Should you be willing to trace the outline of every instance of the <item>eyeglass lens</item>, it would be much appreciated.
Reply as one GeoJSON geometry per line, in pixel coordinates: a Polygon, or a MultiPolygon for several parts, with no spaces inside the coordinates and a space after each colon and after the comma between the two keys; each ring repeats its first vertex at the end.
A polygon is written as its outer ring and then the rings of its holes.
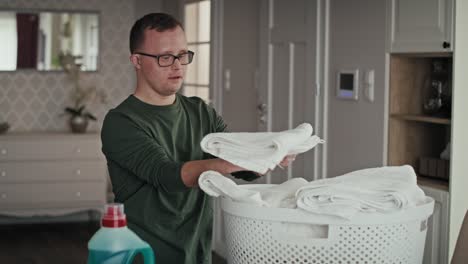
{"type": "Polygon", "coordinates": [[[177,56],[171,55],[173,54],[162,55],[158,57],[158,62],[160,66],[170,66],[174,63],[176,58],[179,59],[179,60],[182,65],[186,65],[192,62],[193,57],[193,53],[189,52],[185,53],[184,53],[177,56]]]}

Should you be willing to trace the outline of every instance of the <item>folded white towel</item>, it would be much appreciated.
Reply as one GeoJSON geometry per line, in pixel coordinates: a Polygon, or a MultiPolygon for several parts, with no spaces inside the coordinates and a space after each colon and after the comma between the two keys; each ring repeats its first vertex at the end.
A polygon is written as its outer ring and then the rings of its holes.
{"type": "Polygon", "coordinates": [[[199,187],[206,193],[211,196],[216,197],[221,196],[228,197],[237,202],[252,203],[261,206],[267,205],[262,199],[260,194],[258,191],[252,190],[238,186],[235,182],[219,173],[215,171],[204,171],[200,176],[198,180],[199,187]]]}
{"type": "Polygon", "coordinates": [[[204,192],[211,196],[217,197],[221,196],[230,198],[234,201],[238,202],[254,204],[260,206],[283,208],[295,208],[296,206],[295,194],[298,189],[308,183],[304,178],[294,178],[279,185],[273,185],[265,188],[249,189],[238,185],[230,179],[215,171],[207,171],[202,173],[198,180],[199,186],[204,192]]]}
{"type": "Polygon", "coordinates": [[[353,217],[357,212],[390,212],[417,205],[418,204],[424,202],[425,194],[416,184],[416,174],[411,166],[406,165],[404,166],[373,168],[355,171],[338,177],[314,181],[299,189],[296,194],[297,204],[298,207],[307,211],[320,214],[334,215],[349,219],[353,217]]]}
{"type": "Polygon", "coordinates": [[[278,185],[274,185],[268,188],[261,188],[260,193],[261,197],[268,207],[285,208],[296,208],[296,199],[295,195],[297,190],[302,187],[308,184],[308,181],[303,178],[293,178],[278,185]]]}
{"type": "Polygon", "coordinates": [[[311,149],[320,143],[325,142],[317,136],[312,136],[313,129],[310,124],[304,123],[293,129],[280,132],[230,133],[212,133],[207,135],[202,139],[201,144],[203,151],[230,162],[245,169],[264,174],[269,170],[273,170],[282,160],[286,155],[303,153],[311,149]]]}

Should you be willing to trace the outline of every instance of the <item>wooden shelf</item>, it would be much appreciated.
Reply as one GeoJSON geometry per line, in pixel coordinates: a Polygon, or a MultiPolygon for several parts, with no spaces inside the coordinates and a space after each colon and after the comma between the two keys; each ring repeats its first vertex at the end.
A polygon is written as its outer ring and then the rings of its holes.
{"type": "MultiPolygon", "coordinates": [[[[444,57],[446,54],[425,54],[422,56],[399,56],[392,55],[390,59],[389,108],[388,145],[388,164],[392,166],[399,166],[405,164],[409,164],[419,172],[421,157],[439,157],[441,152],[445,149],[447,144],[450,140],[451,119],[432,116],[424,114],[421,107],[425,103],[424,98],[428,98],[431,94],[431,85],[430,81],[433,77],[433,69],[434,58],[439,57],[444,57]]],[[[419,185],[443,191],[449,191],[449,182],[441,179],[418,175],[417,181],[419,185]]],[[[449,72],[449,65],[453,63],[451,58],[440,59],[445,65],[449,72]]],[[[447,81],[452,74],[447,73],[447,81]]],[[[423,172],[427,168],[423,168],[423,172]]]]}
{"type": "Polygon", "coordinates": [[[446,125],[450,125],[451,123],[451,119],[447,118],[441,118],[428,116],[422,115],[401,114],[391,114],[391,117],[404,120],[421,122],[439,124],[446,125]]]}
{"type": "Polygon", "coordinates": [[[429,187],[440,190],[447,191],[448,193],[449,189],[449,182],[442,180],[426,177],[419,176],[418,175],[417,180],[418,185],[429,187]]]}

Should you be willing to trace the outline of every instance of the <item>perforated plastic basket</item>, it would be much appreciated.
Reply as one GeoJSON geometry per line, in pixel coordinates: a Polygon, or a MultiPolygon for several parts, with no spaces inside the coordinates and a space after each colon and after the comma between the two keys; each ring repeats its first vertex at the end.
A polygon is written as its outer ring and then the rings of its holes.
{"type": "MultiPolygon", "coordinates": [[[[224,220],[224,228],[227,245],[228,264],[268,264],[277,263],[312,264],[316,263],[333,264],[355,263],[364,264],[403,263],[422,264],[428,217],[433,213],[434,205],[434,200],[427,196],[425,203],[413,208],[390,214],[379,214],[360,213],[350,221],[337,217],[314,214],[294,209],[260,207],[248,204],[234,202],[228,198],[222,198],[221,204],[224,220]]],[[[247,188],[262,188],[269,185],[242,185],[247,188]]]]}

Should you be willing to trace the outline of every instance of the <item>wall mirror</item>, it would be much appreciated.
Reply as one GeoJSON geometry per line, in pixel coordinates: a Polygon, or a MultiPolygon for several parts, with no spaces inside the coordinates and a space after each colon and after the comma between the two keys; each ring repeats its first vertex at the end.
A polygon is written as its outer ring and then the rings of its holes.
{"type": "Polygon", "coordinates": [[[63,70],[60,64],[59,57],[61,54],[72,55],[81,66],[81,70],[86,71],[95,71],[98,69],[99,41],[99,14],[96,12],[68,12],[46,11],[26,11],[0,10],[0,71],[14,71],[24,69],[35,69],[41,71],[54,71],[63,70]]]}

